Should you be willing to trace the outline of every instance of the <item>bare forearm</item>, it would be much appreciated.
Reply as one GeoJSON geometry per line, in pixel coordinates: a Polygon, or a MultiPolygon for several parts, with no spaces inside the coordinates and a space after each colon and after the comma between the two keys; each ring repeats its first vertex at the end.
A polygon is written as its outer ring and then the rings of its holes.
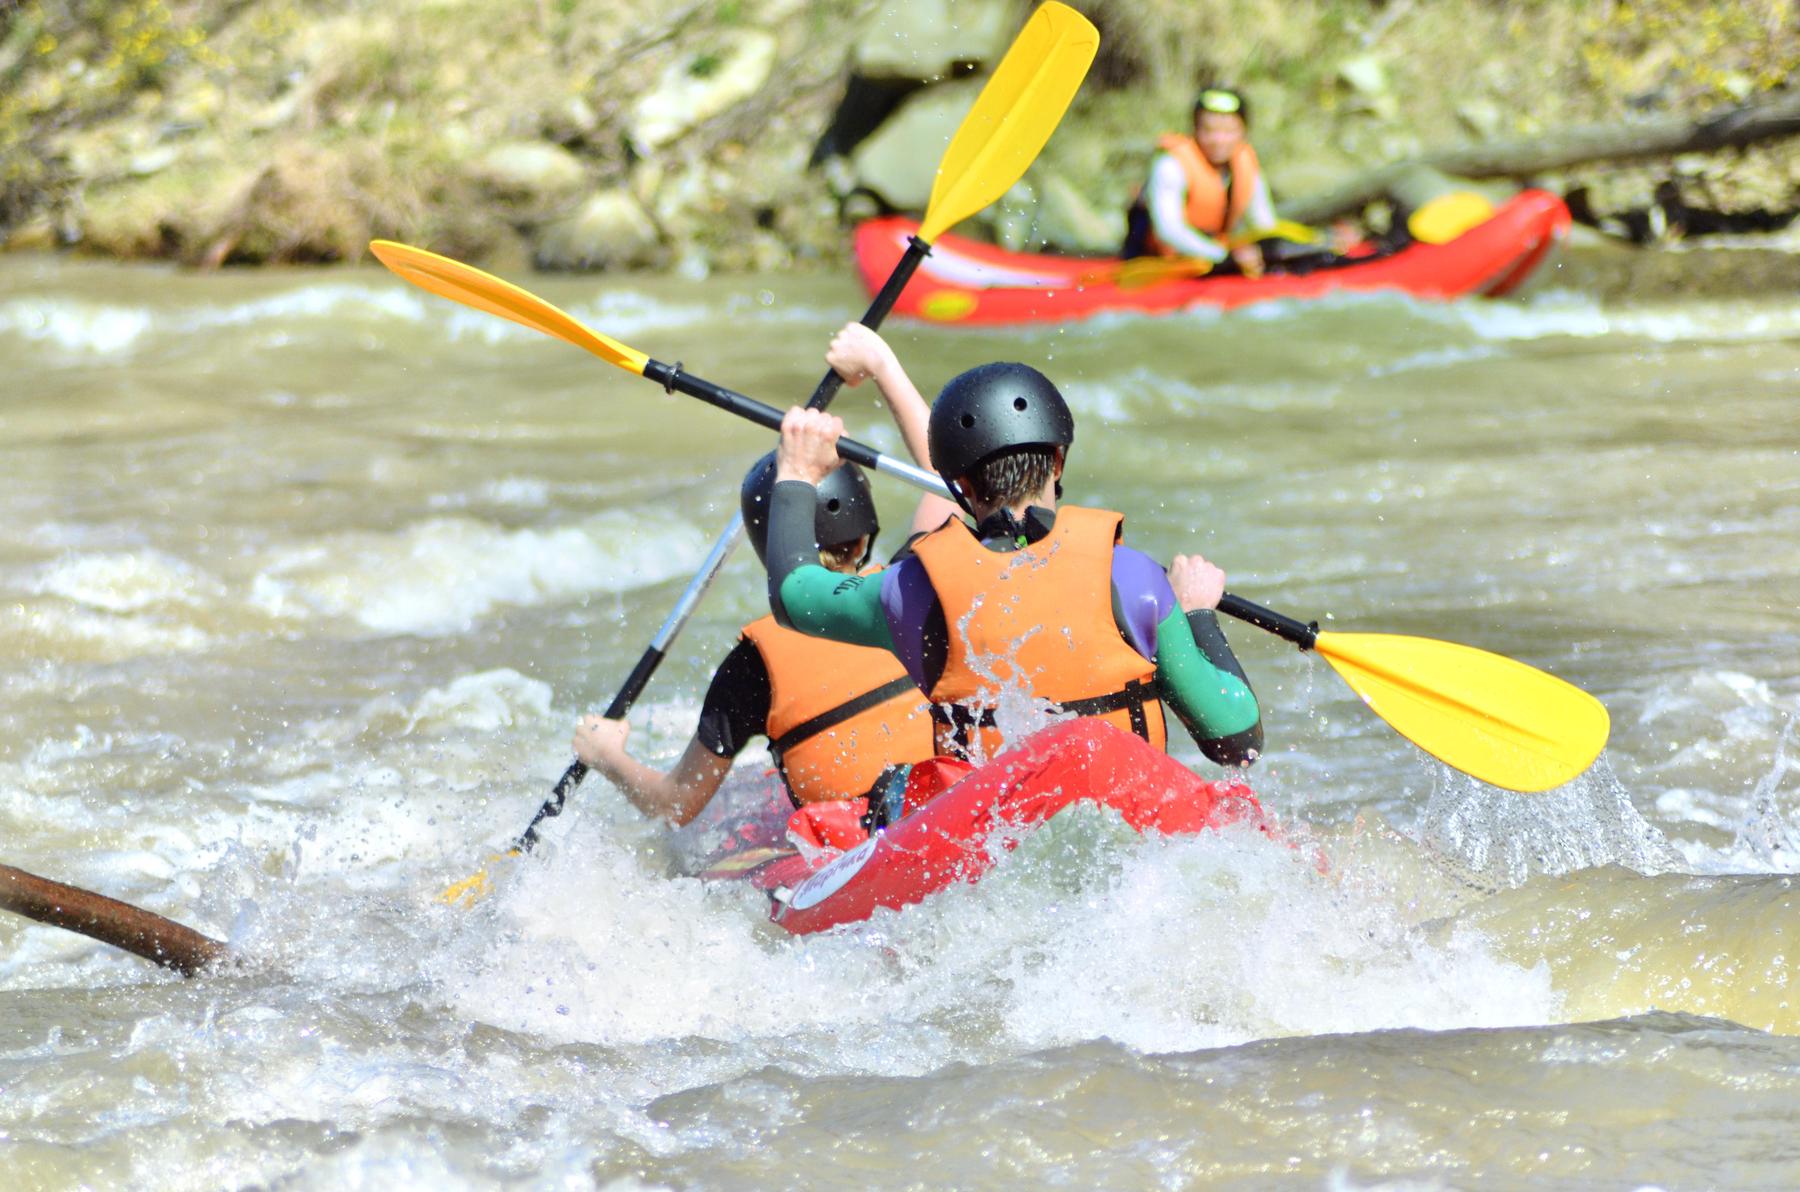
{"type": "MultiPolygon", "coordinates": [[[[912,458],[922,469],[935,470],[929,451],[929,407],[898,361],[891,357],[872,375],[912,458]]],[[[927,532],[940,526],[949,518],[957,515],[960,509],[952,502],[935,494],[927,493],[922,496],[916,509],[911,529],[913,533],[927,532]]]]}
{"type": "Polygon", "coordinates": [[[697,741],[692,741],[673,769],[665,773],[620,751],[597,760],[596,768],[619,788],[641,813],[679,826],[693,819],[716,792],[730,766],[730,760],[713,754],[697,741]]]}
{"type": "Polygon", "coordinates": [[[912,458],[922,468],[931,469],[928,439],[929,406],[897,360],[891,357],[872,375],[912,458]]]}

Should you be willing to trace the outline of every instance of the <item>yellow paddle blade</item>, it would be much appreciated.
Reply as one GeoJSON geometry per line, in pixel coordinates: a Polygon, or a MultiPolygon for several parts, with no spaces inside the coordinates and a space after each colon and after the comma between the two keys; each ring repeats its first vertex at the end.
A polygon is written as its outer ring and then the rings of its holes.
{"type": "Polygon", "coordinates": [[[940,233],[995,201],[1023,175],[1057,126],[1091,64],[1100,42],[1097,30],[1084,16],[1057,0],[1048,0],[1031,16],[983,88],[942,156],[918,237],[927,242],[934,241],[940,233]]]}
{"type": "Polygon", "coordinates": [[[436,900],[447,905],[468,909],[489,896],[493,891],[491,868],[520,855],[518,848],[505,853],[492,855],[476,873],[446,888],[438,895],[436,900]]]}
{"type": "Polygon", "coordinates": [[[1203,275],[1211,270],[1213,264],[1203,258],[1174,258],[1141,257],[1128,259],[1081,276],[1077,281],[1084,284],[1097,282],[1114,284],[1123,289],[1140,289],[1178,279],[1203,275]]]}
{"type": "Polygon", "coordinates": [[[1227,243],[1233,247],[1270,239],[1279,239],[1301,244],[1318,243],[1324,239],[1324,233],[1316,228],[1286,219],[1278,219],[1268,228],[1253,229],[1227,238],[1227,243]]]}
{"type": "Polygon", "coordinates": [[[1416,241],[1432,244],[1444,244],[1493,217],[1495,209],[1488,199],[1474,192],[1460,191],[1441,195],[1424,203],[1407,220],[1408,231],[1416,241]]]}
{"type": "Polygon", "coordinates": [[[648,356],[584,326],[566,313],[533,294],[474,267],[428,251],[392,241],[377,240],[370,243],[371,252],[392,271],[409,282],[432,293],[506,319],[570,343],[632,373],[642,375],[648,356]]]}
{"type": "MultiPolygon", "coordinates": [[[[1212,263],[1202,258],[1177,258],[1139,257],[1117,262],[1077,277],[1078,284],[1109,283],[1128,290],[1143,288],[1182,278],[1203,276],[1213,268],[1212,263]]],[[[1324,235],[1317,229],[1290,220],[1278,219],[1272,226],[1229,236],[1225,241],[1228,247],[1233,248],[1270,239],[1281,239],[1303,244],[1318,243],[1324,235]]]]}
{"type": "Polygon", "coordinates": [[[1368,706],[1404,736],[1441,761],[1489,784],[1520,792],[1544,791],[1573,779],[1591,765],[1608,739],[1609,715],[1597,699],[1569,683],[1512,659],[1463,645],[1402,635],[1319,633],[1315,647],[1368,706]]]}

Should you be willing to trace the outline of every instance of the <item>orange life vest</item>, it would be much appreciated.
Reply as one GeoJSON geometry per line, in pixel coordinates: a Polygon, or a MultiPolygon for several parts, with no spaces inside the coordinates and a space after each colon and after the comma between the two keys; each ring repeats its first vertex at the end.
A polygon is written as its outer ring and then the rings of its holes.
{"type": "Polygon", "coordinates": [[[1121,514],[1063,505],[1046,537],[1015,552],[995,552],[982,545],[962,521],[955,519],[915,543],[913,550],[925,567],[950,633],[944,670],[930,693],[940,752],[969,755],[977,733],[985,756],[992,757],[1003,746],[993,725],[993,710],[1002,687],[1015,686],[1083,716],[1096,716],[1166,749],[1166,719],[1154,686],[1154,665],[1126,641],[1114,619],[1111,586],[1112,554],[1121,532],[1121,514]]]}
{"type": "Polygon", "coordinates": [[[890,651],[830,641],[781,627],[769,616],[745,625],[741,635],[757,648],[769,676],[771,697],[766,729],[773,754],[796,804],[853,798],[869,791],[888,766],[922,761],[935,753],[928,702],[890,651]]]}
{"type": "MultiPolygon", "coordinates": [[[[1192,136],[1170,133],[1159,137],[1157,146],[1175,158],[1182,167],[1187,179],[1185,220],[1196,231],[1212,236],[1222,236],[1237,228],[1255,193],[1260,172],[1257,156],[1248,141],[1243,142],[1233,154],[1230,164],[1231,180],[1229,191],[1219,171],[1206,158],[1197,141],[1192,136]]],[[[1176,256],[1176,251],[1156,240],[1153,229],[1149,241],[1162,256],[1176,256]]]]}

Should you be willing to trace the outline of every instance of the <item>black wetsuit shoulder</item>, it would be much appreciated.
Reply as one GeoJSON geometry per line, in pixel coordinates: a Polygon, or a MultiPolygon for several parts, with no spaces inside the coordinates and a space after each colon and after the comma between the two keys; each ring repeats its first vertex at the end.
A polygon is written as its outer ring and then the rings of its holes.
{"type": "Polygon", "coordinates": [[[740,639],[715,672],[705,696],[695,736],[702,745],[718,757],[734,757],[756,737],[766,735],[772,692],[768,671],[760,652],[749,639],[740,639]]]}

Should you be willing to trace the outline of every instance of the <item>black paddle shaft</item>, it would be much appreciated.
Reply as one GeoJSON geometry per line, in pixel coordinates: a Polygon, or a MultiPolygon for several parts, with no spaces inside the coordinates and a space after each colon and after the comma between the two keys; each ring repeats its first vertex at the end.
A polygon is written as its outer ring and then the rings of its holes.
{"type": "Polygon", "coordinates": [[[1220,612],[1244,621],[1275,634],[1305,650],[1313,649],[1318,633],[1317,623],[1304,623],[1256,604],[1230,593],[1224,593],[1217,607],[1220,612]]]}
{"type": "MultiPolygon", "coordinates": [[[[651,359],[644,365],[643,376],[661,382],[669,391],[683,393],[769,429],[780,431],[785,411],[682,371],[681,366],[651,359]]],[[[839,438],[836,453],[843,459],[871,469],[880,469],[882,456],[876,449],[854,440],[839,438]]]]}
{"type": "MultiPolygon", "coordinates": [[[[874,331],[885,320],[923,259],[930,253],[930,244],[913,235],[905,253],[859,322],[874,331]]],[[[642,654],[604,713],[607,719],[623,718],[635,703],[666,656],[665,648],[653,642],[642,654]]],[[[589,768],[578,759],[568,767],[515,845],[519,851],[528,851],[537,843],[537,826],[544,819],[560,815],[569,793],[583,780],[589,768]]],[[[644,375],[665,384],[665,388],[676,388],[712,402],[711,392],[751,402],[745,398],[680,373],[679,365],[671,367],[652,361],[664,374],[655,376],[647,365],[644,375]],[[676,378],[706,389],[705,394],[675,383],[676,378]]],[[[822,410],[828,407],[844,381],[834,369],[827,369],[806,404],[809,408],[822,410]]],[[[852,460],[874,467],[872,458],[852,460]]],[[[773,429],[779,429],[779,415],[773,429]]],[[[734,412],[743,412],[727,405],[734,412]]]]}

